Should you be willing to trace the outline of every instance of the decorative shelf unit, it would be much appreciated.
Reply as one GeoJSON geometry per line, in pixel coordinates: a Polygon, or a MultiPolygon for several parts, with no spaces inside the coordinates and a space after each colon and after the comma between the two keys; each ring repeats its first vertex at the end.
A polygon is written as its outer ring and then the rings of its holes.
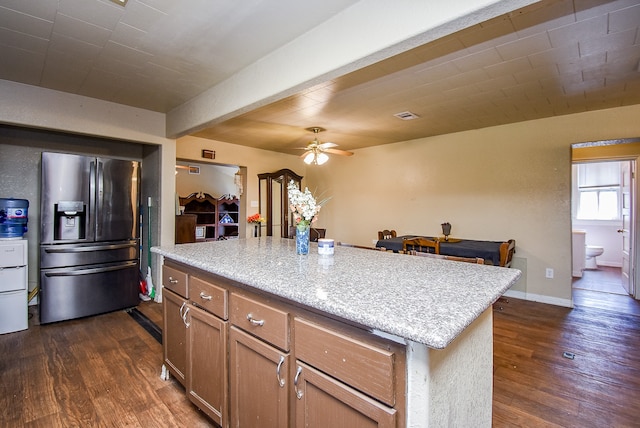
{"type": "Polygon", "coordinates": [[[222,239],[237,238],[239,230],[239,200],[236,198],[216,198],[206,193],[197,192],[185,197],[179,197],[180,206],[184,206],[184,214],[191,214],[196,216],[196,224],[193,233],[196,242],[210,241],[222,239]]]}
{"type": "Polygon", "coordinates": [[[179,200],[181,206],[184,206],[184,214],[192,214],[196,215],[196,223],[195,230],[193,231],[196,241],[208,241],[217,239],[216,235],[217,211],[217,199],[206,193],[196,192],[184,198],[180,197],[179,200]]]}
{"type": "Polygon", "coordinates": [[[239,233],[239,200],[236,198],[223,198],[218,199],[217,212],[217,217],[218,221],[217,226],[217,239],[222,239],[237,238],[239,233]]]}

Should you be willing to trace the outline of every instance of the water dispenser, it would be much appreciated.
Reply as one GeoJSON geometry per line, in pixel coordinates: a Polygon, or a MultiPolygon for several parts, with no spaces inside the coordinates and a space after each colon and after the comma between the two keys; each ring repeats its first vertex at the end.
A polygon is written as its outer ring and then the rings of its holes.
{"type": "Polygon", "coordinates": [[[60,201],[54,205],[54,240],[78,240],[86,238],[86,213],[84,201],[60,201]]]}
{"type": "Polygon", "coordinates": [[[28,211],[29,201],[25,199],[0,198],[0,239],[13,238],[22,238],[27,231],[28,211]]]}

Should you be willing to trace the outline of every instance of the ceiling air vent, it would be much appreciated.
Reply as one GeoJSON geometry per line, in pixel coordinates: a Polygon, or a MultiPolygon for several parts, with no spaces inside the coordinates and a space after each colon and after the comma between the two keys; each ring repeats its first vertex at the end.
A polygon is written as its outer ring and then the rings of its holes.
{"type": "Polygon", "coordinates": [[[403,111],[405,112],[402,112],[394,114],[394,116],[402,120],[409,120],[418,119],[420,116],[408,111],[403,111]]]}

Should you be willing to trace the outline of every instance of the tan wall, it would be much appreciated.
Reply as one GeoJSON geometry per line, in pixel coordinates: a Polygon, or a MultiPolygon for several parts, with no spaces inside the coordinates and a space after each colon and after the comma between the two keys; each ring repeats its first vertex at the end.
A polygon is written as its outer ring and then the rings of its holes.
{"type": "Polygon", "coordinates": [[[571,144],[578,142],[640,137],[640,105],[539,120],[423,139],[359,150],[350,158],[333,157],[325,166],[308,168],[307,175],[309,186],[334,197],[322,210],[318,227],[326,227],[329,238],[370,246],[379,229],[394,228],[398,233],[440,234],[443,221],[452,223],[452,234],[457,237],[492,240],[516,239],[517,245],[515,265],[526,273],[514,289],[525,294],[525,298],[563,305],[571,305],[571,144]],[[547,266],[553,268],[556,276],[552,279],[544,278],[547,266]]]}

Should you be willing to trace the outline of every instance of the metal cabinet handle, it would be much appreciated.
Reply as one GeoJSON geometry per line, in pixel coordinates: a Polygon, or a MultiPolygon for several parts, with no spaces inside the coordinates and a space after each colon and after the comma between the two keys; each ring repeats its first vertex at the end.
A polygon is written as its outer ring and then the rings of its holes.
{"type": "Polygon", "coordinates": [[[254,319],[251,313],[247,314],[247,320],[254,326],[263,326],[265,322],[264,320],[260,320],[254,319]]]}
{"type": "Polygon", "coordinates": [[[207,295],[203,292],[200,292],[199,296],[204,300],[212,301],[212,297],[211,295],[207,295]]]}
{"type": "Polygon", "coordinates": [[[170,276],[169,278],[169,282],[173,284],[177,284],[179,281],[170,276]]]}
{"type": "Polygon", "coordinates": [[[180,317],[184,319],[184,316],[183,311],[185,307],[188,304],[186,303],[188,302],[184,301],[181,306],[179,310],[179,313],[180,317]]]}
{"type": "Polygon", "coordinates": [[[294,389],[296,394],[296,398],[301,399],[303,395],[303,392],[302,391],[298,389],[298,385],[299,377],[302,371],[302,367],[298,366],[296,374],[294,380],[294,389]]]}
{"type": "Polygon", "coordinates": [[[285,385],[285,380],[281,378],[281,368],[285,360],[284,356],[281,355],[280,357],[279,364],[278,362],[276,373],[278,382],[280,387],[283,388],[285,385]]]}
{"type": "Polygon", "coordinates": [[[184,312],[183,317],[183,321],[187,329],[188,328],[190,327],[190,322],[187,322],[186,318],[189,311],[190,310],[189,307],[187,307],[184,312]]]}

